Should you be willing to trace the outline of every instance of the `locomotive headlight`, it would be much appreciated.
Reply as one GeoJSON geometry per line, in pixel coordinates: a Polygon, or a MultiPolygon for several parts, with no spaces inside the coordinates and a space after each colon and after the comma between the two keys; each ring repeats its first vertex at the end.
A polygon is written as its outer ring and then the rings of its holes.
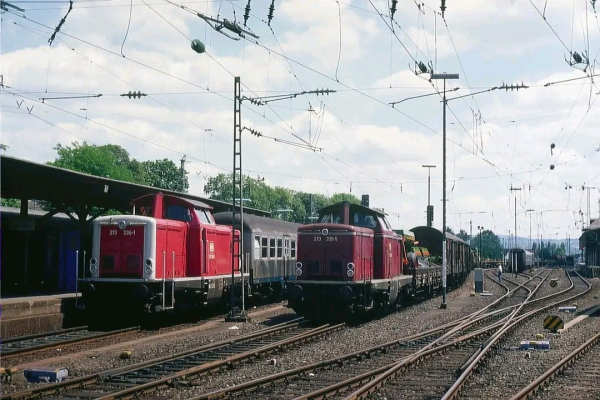
{"type": "Polygon", "coordinates": [[[122,230],[126,228],[127,224],[125,221],[119,221],[118,226],[122,230]]]}
{"type": "Polygon", "coordinates": [[[355,264],[351,262],[347,264],[347,276],[351,278],[354,276],[355,270],[354,272],[355,266],[355,264]]]}
{"type": "Polygon", "coordinates": [[[295,272],[297,276],[303,275],[302,274],[302,264],[301,262],[297,262],[296,265],[296,270],[295,272]]]}
{"type": "Polygon", "coordinates": [[[151,275],[153,270],[152,267],[152,265],[153,263],[151,258],[145,260],[145,264],[144,271],[146,275],[151,275]]]}
{"type": "Polygon", "coordinates": [[[92,274],[96,273],[98,269],[97,263],[97,259],[96,258],[92,258],[90,261],[90,265],[89,269],[92,274]]]}

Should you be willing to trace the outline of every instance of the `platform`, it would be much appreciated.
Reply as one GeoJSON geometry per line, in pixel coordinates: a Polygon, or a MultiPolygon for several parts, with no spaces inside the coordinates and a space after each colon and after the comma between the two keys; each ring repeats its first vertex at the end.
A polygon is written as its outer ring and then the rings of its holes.
{"type": "MultiPolygon", "coordinates": [[[[16,336],[27,335],[57,330],[77,325],[77,310],[75,306],[75,293],[64,294],[7,298],[0,298],[0,338],[5,339],[16,336]]],[[[79,303],[81,300],[81,294],[79,294],[79,303]]]]}

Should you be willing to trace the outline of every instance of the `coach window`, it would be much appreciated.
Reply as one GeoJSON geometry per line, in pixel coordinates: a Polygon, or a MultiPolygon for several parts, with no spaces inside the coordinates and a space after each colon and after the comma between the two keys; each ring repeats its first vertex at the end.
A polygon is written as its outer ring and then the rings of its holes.
{"type": "Polygon", "coordinates": [[[274,238],[270,238],[269,245],[270,243],[269,252],[269,257],[271,258],[275,258],[276,256],[276,239],[274,238]]]}
{"type": "Polygon", "coordinates": [[[283,239],[281,238],[277,238],[277,258],[282,258],[283,256],[283,239]]]}
{"type": "Polygon", "coordinates": [[[267,259],[269,255],[268,237],[261,237],[261,255],[263,259],[267,259]]]}
{"type": "Polygon", "coordinates": [[[290,257],[293,259],[297,258],[296,257],[296,240],[292,239],[291,242],[291,246],[290,257]]]}
{"type": "Polygon", "coordinates": [[[254,239],[254,259],[259,259],[261,255],[261,247],[260,238],[259,236],[255,236],[254,239]]]}

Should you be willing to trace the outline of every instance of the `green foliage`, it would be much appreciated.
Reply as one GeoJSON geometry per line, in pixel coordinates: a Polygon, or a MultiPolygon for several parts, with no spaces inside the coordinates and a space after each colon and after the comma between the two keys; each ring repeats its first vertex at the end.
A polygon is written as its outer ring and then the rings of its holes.
{"type": "Polygon", "coordinates": [[[2,198],[0,199],[0,203],[2,206],[9,207],[20,208],[21,199],[12,199],[2,198]]]}
{"type": "Polygon", "coordinates": [[[473,238],[471,244],[473,248],[477,248],[484,259],[501,259],[503,255],[503,247],[500,238],[496,235],[490,230],[485,230],[473,238]]]}
{"type": "MultiPolygon", "coordinates": [[[[187,171],[184,171],[183,180],[181,171],[175,164],[173,161],[166,158],[162,160],[148,161],[147,160],[134,167],[140,169],[143,183],[147,185],[173,191],[182,192],[186,192],[189,187],[187,176],[187,171]]],[[[132,161],[137,163],[137,159],[132,161]]]]}
{"type": "MultiPolygon", "coordinates": [[[[315,216],[318,210],[328,205],[343,201],[349,201],[355,204],[360,204],[360,200],[351,194],[338,193],[329,198],[320,194],[313,194],[293,191],[282,187],[270,187],[261,179],[256,179],[249,176],[243,176],[243,198],[251,200],[243,205],[253,208],[271,212],[273,217],[299,223],[307,223],[311,214],[311,200],[313,213],[315,216]]],[[[221,174],[210,178],[204,187],[204,192],[213,199],[228,202],[232,202],[232,174],[221,174]]]]}
{"type": "Polygon", "coordinates": [[[119,146],[115,145],[107,145],[101,146],[89,145],[84,141],[82,145],[77,142],[73,142],[70,147],[59,144],[53,148],[57,151],[58,156],[54,162],[50,162],[47,164],[55,166],[85,173],[97,176],[115,179],[129,182],[142,183],[139,169],[130,169],[137,164],[132,164],[129,155],[126,150],[119,146]]]}
{"type": "Polygon", "coordinates": [[[335,193],[330,199],[330,204],[333,204],[344,201],[348,201],[353,204],[361,204],[361,201],[355,196],[351,194],[347,193],[335,193]]]}
{"type": "Polygon", "coordinates": [[[455,235],[455,233],[451,228],[447,226],[446,229],[446,233],[451,233],[449,234],[455,235]]]}
{"type": "Polygon", "coordinates": [[[470,237],[470,235],[465,231],[461,229],[458,234],[455,235],[464,241],[468,243],[469,243],[470,237]]]}
{"type": "Polygon", "coordinates": [[[152,186],[163,189],[184,192],[188,189],[189,185],[186,170],[182,177],[181,170],[169,159],[141,162],[131,157],[127,151],[120,146],[111,144],[100,146],[74,142],[69,147],[58,144],[54,148],[58,154],[56,160],[47,164],[97,176],[152,186]]]}

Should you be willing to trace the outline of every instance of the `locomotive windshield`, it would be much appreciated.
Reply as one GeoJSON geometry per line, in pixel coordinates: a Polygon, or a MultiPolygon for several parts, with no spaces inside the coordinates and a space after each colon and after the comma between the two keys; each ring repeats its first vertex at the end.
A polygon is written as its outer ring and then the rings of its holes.
{"type": "Polygon", "coordinates": [[[332,223],[337,224],[341,223],[341,218],[339,213],[328,213],[330,214],[325,214],[320,217],[319,222],[322,223],[332,223]]]}
{"type": "Polygon", "coordinates": [[[368,215],[361,212],[355,212],[351,218],[352,222],[353,221],[352,225],[356,226],[369,228],[373,229],[373,228],[377,227],[377,223],[376,218],[372,215],[368,215]]]}

